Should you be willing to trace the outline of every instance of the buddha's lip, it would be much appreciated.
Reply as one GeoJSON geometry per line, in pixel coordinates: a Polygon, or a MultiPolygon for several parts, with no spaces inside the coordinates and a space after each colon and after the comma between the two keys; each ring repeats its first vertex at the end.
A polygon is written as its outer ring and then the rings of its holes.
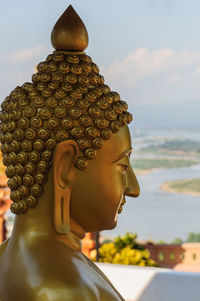
{"type": "Polygon", "coordinates": [[[126,203],[125,196],[123,196],[123,198],[120,204],[118,211],[118,213],[121,213],[123,209],[123,207],[125,204],[126,203]]]}
{"type": "Polygon", "coordinates": [[[120,206],[124,206],[126,203],[125,195],[124,195],[121,203],[120,206]]]}

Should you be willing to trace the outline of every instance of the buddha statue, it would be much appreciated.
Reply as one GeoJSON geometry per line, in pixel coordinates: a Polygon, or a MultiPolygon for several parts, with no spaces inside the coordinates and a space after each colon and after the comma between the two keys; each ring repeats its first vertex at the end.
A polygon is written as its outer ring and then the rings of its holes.
{"type": "Polygon", "coordinates": [[[139,193],[139,185],[130,164],[131,142],[129,130],[127,124],[132,121],[132,116],[127,110],[127,103],[121,100],[119,94],[110,90],[99,73],[99,68],[84,51],[88,43],[88,36],[85,25],[70,5],[54,26],[51,36],[51,40],[55,51],[37,66],[37,71],[32,77],[32,82],[27,82],[15,88],[1,105],[0,121],[0,134],[1,148],[12,201],[11,210],[16,216],[11,237],[0,246],[0,301],[14,301],[18,300],[33,301],[88,301],[99,300],[103,301],[124,300],[109,280],[94,263],[81,252],[81,241],[87,232],[92,232],[113,229],[117,223],[117,218],[125,201],[125,196],[137,197],[139,193]]]}

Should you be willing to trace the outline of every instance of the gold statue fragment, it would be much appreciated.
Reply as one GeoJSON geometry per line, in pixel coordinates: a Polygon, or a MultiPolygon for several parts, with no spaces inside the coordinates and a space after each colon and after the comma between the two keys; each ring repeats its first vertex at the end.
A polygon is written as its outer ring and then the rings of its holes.
{"type": "Polygon", "coordinates": [[[88,44],[88,35],[87,30],[84,24],[80,18],[71,5],[68,8],[59,19],[56,23],[52,31],[51,36],[51,42],[54,49],[59,50],[78,51],[82,52],[83,51],[87,48],[88,44]]]}
{"type": "Polygon", "coordinates": [[[119,94],[111,91],[100,74],[97,66],[83,51],[88,45],[88,35],[84,24],[70,5],[54,26],[51,37],[52,45],[56,49],[45,61],[38,64],[37,73],[32,75],[32,83],[26,83],[12,91],[2,104],[0,131],[0,140],[2,145],[3,161],[6,166],[6,174],[9,178],[8,185],[11,189],[12,211],[16,216],[12,237],[0,246],[0,301],[25,300],[54,300],[124,300],[97,266],[81,253],[80,239],[84,238],[86,232],[92,232],[115,228],[117,221],[117,216],[125,202],[125,195],[136,197],[139,195],[139,185],[130,165],[129,158],[131,150],[130,134],[127,125],[133,118],[127,111],[127,104],[121,100],[119,94]]]}

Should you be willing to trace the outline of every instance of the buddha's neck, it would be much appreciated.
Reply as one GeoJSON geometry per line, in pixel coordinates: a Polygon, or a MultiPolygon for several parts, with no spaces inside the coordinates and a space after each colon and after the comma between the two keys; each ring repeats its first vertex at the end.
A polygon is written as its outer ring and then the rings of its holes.
{"type": "Polygon", "coordinates": [[[44,237],[48,238],[52,240],[57,240],[75,249],[81,250],[81,239],[83,239],[85,235],[84,231],[76,222],[71,219],[70,224],[70,232],[66,234],[61,234],[56,231],[54,224],[54,187],[51,175],[48,181],[45,185],[43,195],[39,198],[39,202],[35,208],[30,208],[25,214],[21,214],[16,216],[12,235],[11,240],[14,244],[23,238],[26,242],[30,242],[44,237]]]}

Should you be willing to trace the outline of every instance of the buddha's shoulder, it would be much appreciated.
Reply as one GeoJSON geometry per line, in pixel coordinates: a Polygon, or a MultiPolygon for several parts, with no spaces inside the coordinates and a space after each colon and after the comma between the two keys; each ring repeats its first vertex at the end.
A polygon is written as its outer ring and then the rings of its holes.
{"type": "Polygon", "coordinates": [[[100,300],[97,294],[91,288],[84,284],[77,283],[77,286],[70,286],[65,283],[60,281],[58,279],[53,281],[46,281],[42,282],[41,286],[35,285],[34,287],[29,285],[29,283],[24,283],[20,285],[13,287],[9,284],[6,288],[5,286],[3,291],[0,291],[0,301],[8,300],[7,297],[8,297],[10,301],[22,300],[31,301],[68,301],[75,301],[79,300],[84,301],[98,301],[100,300]],[[5,295],[5,300],[4,298],[5,295]]]}
{"type": "MultiPolygon", "coordinates": [[[[12,254],[8,251],[4,252],[4,263],[6,260],[6,268],[0,266],[0,271],[3,277],[0,276],[1,284],[9,290],[15,292],[15,296],[20,291],[27,291],[27,296],[35,294],[34,299],[38,301],[47,300],[64,300],[98,300],[95,297],[93,284],[89,276],[87,269],[87,265],[81,252],[74,250],[59,243],[53,242],[55,243],[49,246],[47,242],[34,245],[30,248],[28,247],[18,254],[18,251],[12,254]],[[15,277],[14,283],[10,280],[15,277]],[[51,299],[53,295],[55,298],[51,299]]],[[[6,245],[1,247],[2,249],[6,250],[6,245]]]]}
{"type": "Polygon", "coordinates": [[[78,275],[79,267],[84,264],[82,254],[80,251],[77,251],[68,246],[63,244],[58,241],[53,241],[43,238],[45,239],[36,239],[38,240],[31,239],[31,242],[24,242],[23,247],[14,248],[10,245],[4,253],[4,261],[7,261],[7,266],[11,269],[17,270],[21,273],[23,273],[26,277],[29,272],[32,275],[39,275],[40,279],[44,282],[47,278],[53,280],[57,279],[60,283],[64,280],[72,283],[72,280],[78,280],[78,275]],[[75,275],[77,277],[71,277],[75,275]]]}
{"type": "MultiPolygon", "coordinates": [[[[21,259],[17,254],[13,254],[14,260],[5,253],[4,260],[7,260],[6,270],[0,268],[0,271],[3,277],[0,276],[0,296],[2,293],[2,289],[10,292],[9,300],[16,300],[16,295],[20,301],[26,296],[25,300],[45,301],[63,301],[67,300],[74,301],[80,300],[85,301],[95,301],[99,300],[95,291],[94,286],[86,270],[87,269],[80,252],[65,247],[63,251],[58,244],[57,248],[55,245],[50,249],[46,249],[42,244],[39,248],[29,250],[28,254],[24,252],[21,259]],[[13,277],[15,281],[11,281],[13,277]],[[22,291],[24,295],[20,295],[22,291]],[[45,248],[46,253],[43,252],[45,248]]],[[[4,300],[2,295],[2,301],[4,300]]]]}
{"type": "MultiPolygon", "coordinates": [[[[46,280],[42,283],[41,287],[30,287],[27,291],[27,296],[34,297],[33,300],[38,301],[67,301],[65,300],[75,301],[79,300],[84,301],[99,301],[98,294],[96,294],[94,288],[90,287],[87,283],[83,282],[82,283],[78,282],[74,283],[72,279],[72,283],[59,279],[52,279],[52,281],[46,280]]],[[[29,299],[29,298],[25,298],[28,301],[29,299]]],[[[32,299],[31,297],[30,299],[31,301],[32,299]]]]}

